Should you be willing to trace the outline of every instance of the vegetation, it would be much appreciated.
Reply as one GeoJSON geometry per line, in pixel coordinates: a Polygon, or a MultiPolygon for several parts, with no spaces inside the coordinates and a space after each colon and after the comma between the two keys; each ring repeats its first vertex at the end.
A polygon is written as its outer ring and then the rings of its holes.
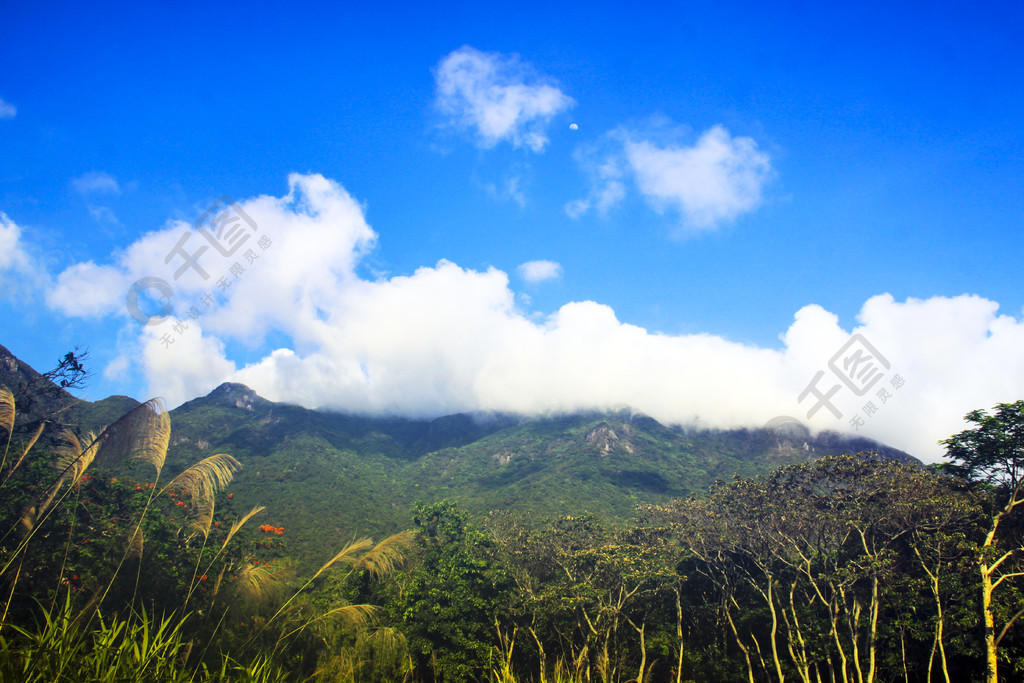
{"type": "Polygon", "coordinates": [[[984,537],[979,550],[977,563],[980,582],[980,598],[984,627],[987,679],[991,683],[998,682],[999,648],[1010,627],[1024,614],[1024,606],[1009,616],[998,615],[996,589],[1011,592],[1017,588],[1013,580],[1024,575],[1024,567],[1021,563],[1021,538],[1011,526],[1018,522],[1013,513],[1024,501],[1024,401],[1013,404],[999,404],[992,415],[983,410],[972,411],[965,419],[977,425],[956,435],[945,441],[952,462],[950,469],[985,491],[985,513],[982,524],[984,537]],[[997,619],[1002,622],[997,635],[997,619]]]}
{"type": "MultiPolygon", "coordinates": [[[[716,481],[700,492],[635,505],[632,520],[583,510],[544,515],[529,506],[480,513],[441,495],[392,514],[407,527],[379,542],[320,528],[335,544],[294,546],[295,525],[279,514],[276,492],[290,486],[301,497],[309,485],[300,476],[267,493],[272,509],[241,504],[233,488],[243,463],[228,453],[205,454],[175,468],[170,462],[171,418],[157,400],[138,405],[94,434],[21,418],[15,394],[0,388],[0,681],[492,681],[497,682],[756,681],[1018,681],[1024,674],[1024,638],[1018,623],[1024,614],[1024,478],[1024,400],[967,415],[971,427],[945,440],[950,462],[934,469],[865,452],[790,462],[768,472],[716,481]]],[[[648,455],[657,452],[656,427],[635,427],[632,433],[605,417],[594,424],[572,420],[551,430],[568,441],[555,449],[591,448],[600,466],[625,467],[625,444],[648,455]]],[[[391,436],[428,451],[405,464],[422,468],[431,452],[443,459],[468,454],[489,436],[514,446],[507,427],[472,437],[458,421],[429,437],[396,421],[391,436]]],[[[336,425],[307,443],[312,459],[334,457],[314,449],[317,438],[387,447],[378,430],[346,431],[336,425]]],[[[215,431],[225,414],[209,406],[193,406],[195,422],[215,431]]],[[[343,495],[359,495],[359,472],[343,495]]]]}
{"type": "MultiPolygon", "coordinates": [[[[306,570],[315,570],[322,548],[358,534],[389,535],[410,527],[410,504],[417,500],[434,502],[449,498],[477,517],[497,508],[523,511],[535,519],[588,514],[619,524],[631,521],[637,505],[661,503],[703,490],[716,479],[762,474],[778,466],[806,461],[811,457],[882,448],[876,444],[831,435],[782,437],[772,430],[692,431],[667,427],[650,418],[625,412],[534,418],[456,415],[430,420],[387,419],[325,413],[264,400],[243,385],[227,384],[172,411],[175,433],[168,454],[168,470],[177,471],[211,453],[229,452],[245,465],[231,486],[237,500],[252,506],[275,500],[275,516],[289,531],[289,550],[306,570]]],[[[890,450],[884,452],[900,458],[907,455],[890,450]]]]}
{"type": "Polygon", "coordinates": [[[6,439],[0,458],[0,485],[4,530],[0,545],[0,579],[4,594],[0,619],[0,678],[13,681],[182,681],[216,679],[266,681],[287,679],[284,672],[315,675],[319,643],[338,642],[342,647],[323,660],[329,664],[369,643],[381,643],[381,628],[366,636],[379,608],[349,599],[400,567],[412,538],[401,533],[376,544],[366,537],[349,543],[305,581],[295,579],[281,539],[285,528],[264,523],[256,532],[246,525],[264,510],[261,506],[235,517],[227,488],[241,464],[227,453],[206,456],[163,484],[160,480],[170,437],[170,417],[157,400],[141,404],[96,435],[63,431],[50,454],[37,451],[47,424],[40,421],[23,444],[14,438],[17,409],[13,393],[0,387],[0,432],[6,439]]]}

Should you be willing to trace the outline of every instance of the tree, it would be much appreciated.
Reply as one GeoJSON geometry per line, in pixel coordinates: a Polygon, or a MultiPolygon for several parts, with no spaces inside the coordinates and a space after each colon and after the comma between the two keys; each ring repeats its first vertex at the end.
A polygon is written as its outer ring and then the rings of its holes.
{"type": "MultiPolygon", "coordinates": [[[[950,536],[961,527],[968,512],[946,513],[959,495],[956,480],[931,474],[922,468],[863,453],[826,458],[783,468],[768,475],[716,484],[705,497],[694,497],[648,508],[649,518],[674,528],[691,570],[687,573],[717,588],[722,619],[746,662],[748,682],[763,679],[782,681],[794,675],[805,683],[829,677],[836,681],[869,683],[879,679],[879,672],[902,665],[909,680],[903,631],[892,631],[897,615],[906,615],[921,603],[913,578],[931,570],[936,576],[936,620],[947,618],[939,602],[949,594],[948,581],[933,566],[947,556],[932,551],[922,538],[940,526],[950,536]]],[[[937,625],[931,640],[941,646],[944,631],[937,625]]]]}
{"type": "MultiPolygon", "coordinates": [[[[656,663],[647,657],[653,640],[672,642],[671,634],[657,632],[675,598],[673,556],[664,539],[646,528],[617,529],[606,525],[592,515],[559,517],[539,527],[530,528],[512,515],[492,513],[488,520],[516,587],[516,606],[537,647],[538,665],[543,677],[547,672],[546,656],[555,654],[557,666],[579,678],[616,679],[635,667],[637,680],[645,680],[656,663]]],[[[677,649],[677,669],[682,650],[677,649]]]]}
{"type": "Polygon", "coordinates": [[[1024,574],[1018,563],[1022,549],[1019,539],[1006,532],[1014,512],[1024,503],[1024,401],[996,404],[993,415],[984,410],[976,410],[966,415],[964,419],[976,425],[941,442],[946,446],[946,454],[952,463],[946,468],[974,483],[988,494],[990,506],[978,560],[978,570],[980,574],[980,594],[986,653],[987,682],[998,683],[998,655],[1000,643],[1010,628],[1024,613],[1024,607],[1007,617],[997,635],[994,599],[999,587],[1024,574]]]}
{"type": "Polygon", "coordinates": [[[29,370],[27,374],[28,379],[19,386],[8,387],[19,404],[19,410],[23,418],[30,418],[29,423],[33,425],[37,422],[49,422],[62,427],[68,427],[74,425],[74,419],[69,417],[68,412],[78,401],[68,392],[84,389],[93,375],[85,368],[89,358],[89,351],[76,347],[59,358],[54,368],[41,374],[29,370]]]}
{"type": "Polygon", "coordinates": [[[449,499],[430,505],[418,505],[414,511],[414,521],[417,530],[416,543],[421,558],[418,566],[408,576],[400,611],[401,627],[421,668],[431,667],[436,681],[471,681],[486,667],[493,647],[498,645],[494,628],[497,617],[504,612],[509,582],[493,560],[494,542],[490,535],[475,525],[466,513],[449,499]]]}

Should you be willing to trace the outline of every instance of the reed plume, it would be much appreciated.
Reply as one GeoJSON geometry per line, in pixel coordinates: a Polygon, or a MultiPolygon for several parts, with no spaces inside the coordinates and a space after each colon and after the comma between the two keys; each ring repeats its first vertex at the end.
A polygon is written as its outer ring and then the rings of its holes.
{"type": "Polygon", "coordinates": [[[94,433],[88,434],[85,440],[86,446],[71,430],[64,430],[62,434],[63,443],[56,451],[57,458],[54,464],[55,468],[61,473],[61,479],[69,477],[72,486],[78,484],[88,468],[96,458],[99,444],[94,433]]]}
{"type": "Polygon", "coordinates": [[[411,546],[414,533],[407,531],[395,534],[381,541],[355,562],[353,566],[358,569],[365,569],[377,578],[389,575],[405,561],[405,554],[411,546]]]}
{"type": "MultiPolygon", "coordinates": [[[[22,463],[29,452],[34,446],[40,437],[46,425],[45,420],[38,425],[36,430],[22,450],[18,458],[14,461],[4,477],[3,481],[0,485],[6,484],[6,483],[22,463]]],[[[6,462],[6,451],[5,449],[4,458],[3,462],[6,462]]],[[[3,465],[0,462],[0,473],[3,469],[3,465]]]]}
{"type": "Polygon", "coordinates": [[[221,491],[233,480],[234,474],[242,469],[241,463],[231,455],[225,454],[218,454],[210,456],[191,466],[173,479],[164,490],[174,487],[179,487],[195,502],[205,498],[211,498],[217,493],[221,491]]]}
{"type": "Polygon", "coordinates": [[[62,432],[64,443],[57,448],[57,458],[53,465],[60,473],[57,479],[44,493],[37,497],[25,508],[19,521],[19,527],[23,535],[30,533],[35,527],[39,520],[50,508],[66,480],[70,479],[71,488],[80,483],[83,475],[96,456],[97,442],[94,435],[90,434],[85,447],[75,434],[69,430],[62,432]]]}
{"type": "Polygon", "coordinates": [[[251,518],[265,509],[265,506],[256,506],[247,513],[232,525],[227,536],[222,545],[220,550],[223,551],[231,541],[233,537],[251,518]]]}
{"type": "Polygon", "coordinates": [[[255,608],[276,602],[281,597],[284,581],[294,572],[290,566],[282,566],[276,567],[246,563],[239,571],[237,577],[231,584],[231,593],[232,603],[255,608]]]}
{"type": "Polygon", "coordinates": [[[128,544],[128,557],[141,558],[143,553],[144,541],[144,535],[141,527],[137,526],[128,544]]]}
{"type": "MultiPolygon", "coordinates": [[[[207,539],[213,523],[215,507],[215,498],[211,496],[198,499],[195,503],[188,522],[187,528],[197,533],[201,534],[205,542],[207,539]]],[[[191,538],[192,534],[188,536],[191,538]]]]}
{"type": "Polygon", "coordinates": [[[310,584],[323,573],[332,566],[339,563],[346,564],[353,564],[358,560],[360,555],[373,548],[373,543],[371,539],[364,537],[353,541],[346,546],[332,558],[325,563],[314,575],[309,581],[310,584]]]}
{"type": "Polygon", "coordinates": [[[15,418],[15,401],[12,392],[5,386],[0,386],[0,429],[6,430],[9,436],[13,430],[15,418]]]}
{"type": "Polygon", "coordinates": [[[171,427],[169,414],[166,410],[161,399],[151,399],[133,409],[103,430],[97,440],[99,444],[96,460],[97,466],[112,467],[131,460],[148,463],[154,467],[158,479],[164,463],[169,443],[171,427]]]}

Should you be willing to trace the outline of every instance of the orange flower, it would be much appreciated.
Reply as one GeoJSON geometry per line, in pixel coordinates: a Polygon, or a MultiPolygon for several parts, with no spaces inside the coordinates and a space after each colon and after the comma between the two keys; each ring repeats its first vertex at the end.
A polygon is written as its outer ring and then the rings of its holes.
{"type": "Polygon", "coordinates": [[[230,493],[226,496],[230,499],[234,498],[233,497],[233,493],[230,493]]]}

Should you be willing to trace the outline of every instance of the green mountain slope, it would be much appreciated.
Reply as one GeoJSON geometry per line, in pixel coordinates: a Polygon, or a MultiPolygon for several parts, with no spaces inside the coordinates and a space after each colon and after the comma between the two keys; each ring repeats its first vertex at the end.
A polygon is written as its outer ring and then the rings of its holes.
{"type": "MultiPolygon", "coordinates": [[[[865,440],[824,433],[813,437],[794,424],[780,430],[697,431],[663,425],[648,417],[625,412],[529,418],[505,415],[453,415],[430,420],[367,417],[323,412],[267,401],[242,384],[226,384],[171,411],[172,433],[164,480],[209,454],[230,453],[245,466],[232,485],[229,503],[240,515],[255,505],[267,505],[261,522],[286,527],[289,547],[297,555],[315,562],[358,534],[381,535],[409,527],[412,504],[452,498],[474,513],[511,509],[539,518],[560,514],[592,513],[612,521],[629,519],[636,504],[659,502],[704,489],[716,479],[755,475],[781,465],[831,454],[876,449],[891,457],[910,458],[905,454],[865,440]]],[[[85,429],[98,429],[138,404],[133,398],[115,396],[90,404],[49,388],[49,394],[71,404],[68,412],[85,429]]],[[[36,375],[0,347],[0,383],[25,381],[36,375]]]]}
{"type": "Polygon", "coordinates": [[[432,420],[386,419],[327,413],[266,401],[242,385],[224,384],[209,394],[172,411],[172,446],[168,463],[172,470],[211,454],[228,451],[246,465],[232,487],[237,505],[267,504],[270,522],[289,528],[289,542],[301,555],[322,555],[321,545],[333,546],[359,533],[384,534],[409,525],[408,510],[416,500],[454,499],[474,513],[510,508],[537,517],[588,512],[612,520],[629,519],[636,504],[663,501],[705,488],[716,479],[755,475],[780,465],[841,452],[881,449],[895,457],[910,457],[870,442],[826,434],[813,438],[799,430],[786,435],[768,430],[694,431],[668,427],[648,417],[626,413],[569,415],[543,418],[454,415],[432,420]]]}

